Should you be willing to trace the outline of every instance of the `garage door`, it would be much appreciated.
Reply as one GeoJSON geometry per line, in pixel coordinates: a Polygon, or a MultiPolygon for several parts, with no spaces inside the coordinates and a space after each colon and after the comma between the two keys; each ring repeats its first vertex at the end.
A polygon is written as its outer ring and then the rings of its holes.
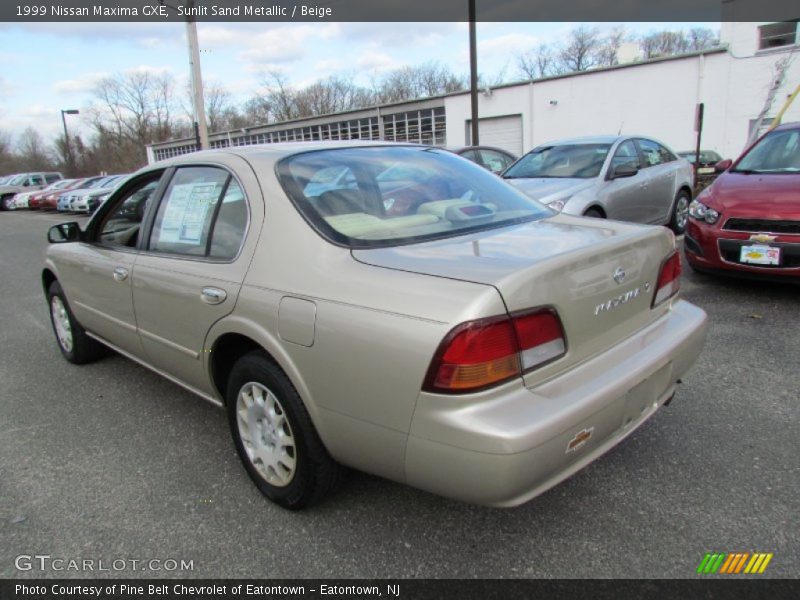
{"type": "MultiPolygon", "coordinates": [[[[493,146],[504,149],[518,156],[522,155],[522,120],[521,115],[509,116],[479,119],[479,139],[480,145],[493,146]]],[[[466,126],[467,132],[466,138],[467,145],[471,145],[471,120],[467,120],[466,126]]]]}

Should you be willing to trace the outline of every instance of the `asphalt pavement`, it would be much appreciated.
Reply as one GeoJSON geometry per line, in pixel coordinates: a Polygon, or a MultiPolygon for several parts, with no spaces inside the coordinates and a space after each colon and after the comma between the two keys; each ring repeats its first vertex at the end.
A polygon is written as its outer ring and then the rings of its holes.
{"type": "Polygon", "coordinates": [[[87,366],[74,366],[62,359],[52,333],[40,281],[46,229],[70,216],[3,211],[0,220],[0,577],[180,577],[327,578],[335,577],[484,578],[526,577],[691,578],[706,552],[774,552],[764,577],[797,577],[799,569],[800,458],[800,287],[714,278],[684,270],[682,296],[709,312],[710,328],[706,347],[671,403],[614,450],[551,491],[516,509],[492,509],[455,502],[372,476],[352,472],[339,493],[321,505],[300,513],[287,512],[266,501],[249,481],[235,454],[224,412],[121,356],[114,355],[87,366]],[[94,571],[70,570],[70,561],[92,560],[94,571]],[[171,570],[170,560],[191,562],[191,568],[171,570]]]}

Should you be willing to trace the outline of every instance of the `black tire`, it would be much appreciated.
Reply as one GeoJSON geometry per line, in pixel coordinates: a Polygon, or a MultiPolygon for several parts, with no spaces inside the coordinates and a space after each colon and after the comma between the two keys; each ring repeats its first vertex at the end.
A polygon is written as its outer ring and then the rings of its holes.
{"type": "Polygon", "coordinates": [[[12,210],[6,205],[13,199],[13,195],[7,195],[0,198],[0,210],[3,211],[8,211],[12,210]]]}
{"type": "Polygon", "coordinates": [[[684,234],[688,221],[688,210],[691,200],[691,196],[685,189],[678,192],[674,203],[670,217],[669,228],[677,235],[684,234]]]}
{"type": "Polygon", "coordinates": [[[583,216],[593,218],[598,218],[602,219],[606,217],[605,216],[599,209],[595,208],[589,208],[584,214],[583,216]]]}
{"type": "Polygon", "coordinates": [[[226,395],[229,424],[236,449],[248,474],[261,492],[276,504],[291,510],[298,510],[315,503],[327,496],[339,485],[344,470],[330,456],[321,441],[307,411],[294,387],[282,370],[261,351],[254,351],[240,358],[235,364],[230,374],[226,395]],[[245,446],[239,423],[245,431],[251,453],[257,454],[267,448],[266,459],[277,461],[275,466],[267,465],[258,457],[251,458],[245,446]],[[261,408],[270,404],[274,405],[272,418],[261,408]],[[242,418],[238,415],[240,394],[242,393],[242,418]],[[286,465],[291,463],[294,459],[293,471],[286,465]],[[246,399],[251,397],[252,401],[248,408],[246,399]]]}
{"type": "Polygon", "coordinates": [[[58,281],[54,281],[50,286],[47,294],[48,306],[51,322],[58,346],[66,360],[74,364],[83,364],[91,362],[103,356],[106,348],[101,344],[87,335],[85,330],[75,318],[72,312],[62,289],[58,281]],[[69,343],[60,333],[57,324],[57,312],[61,317],[69,326],[68,334],[71,341],[69,343]]]}

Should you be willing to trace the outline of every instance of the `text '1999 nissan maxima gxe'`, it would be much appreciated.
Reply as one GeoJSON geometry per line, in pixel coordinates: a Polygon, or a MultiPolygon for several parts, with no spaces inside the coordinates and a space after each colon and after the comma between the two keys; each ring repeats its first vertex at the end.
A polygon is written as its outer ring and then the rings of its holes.
{"type": "Polygon", "coordinates": [[[706,334],[706,313],[678,297],[680,264],[673,235],[667,228],[559,215],[478,166],[447,151],[411,145],[310,142],[199,152],[150,165],[131,177],[108,198],[82,231],[75,222],[52,227],[42,277],[56,338],[67,361],[88,363],[108,346],[226,409],[234,442],[248,474],[267,498],[295,510],[320,499],[335,487],[345,465],[462,501],[497,506],[519,505],[560,482],[617,444],[673,397],[677,383],[700,353],[706,334]]]}

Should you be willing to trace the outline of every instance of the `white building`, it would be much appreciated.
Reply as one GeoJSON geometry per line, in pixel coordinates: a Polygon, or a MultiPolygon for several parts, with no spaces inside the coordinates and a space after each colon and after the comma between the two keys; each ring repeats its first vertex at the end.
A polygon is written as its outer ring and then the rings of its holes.
{"type": "MultiPolygon", "coordinates": [[[[562,138],[600,134],[639,133],[660,139],[676,150],[694,149],[696,141],[696,109],[699,102],[705,106],[701,146],[733,159],[742,151],[771,94],[773,99],[765,114],[765,127],[800,83],[800,26],[797,21],[774,23],[722,23],[720,35],[721,47],[710,51],[645,61],[641,60],[608,68],[494,87],[479,94],[480,144],[503,147],[519,155],[544,142],[562,138]]],[[[463,93],[269,125],[210,135],[211,147],[316,139],[380,139],[455,146],[470,144],[470,93],[463,93]]],[[[147,149],[151,161],[196,150],[194,139],[156,143],[147,149]]],[[[785,114],[782,121],[800,121],[800,97],[785,114]]]]}
{"type": "MultiPolygon", "coordinates": [[[[722,23],[720,35],[722,48],[709,52],[638,62],[518,84],[501,86],[479,94],[479,140],[481,144],[501,146],[518,154],[542,143],[560,138],[599,134],[640,133],[658,138],[677,150],[694,149],[696,140],[695,125],[697,103],[704,104],[702,148],[715,150],[726,157],[736,157],[743,149],[754,124],[774,86],[774,99],[765,116],[772,118],[800,83],[800,36],[797,22],[785,23],[722,23]],[[781,80],[775,87],[779,73],[775,69],[782,62],[789,62],[781,80]]],[[[445,97],[446,130],[447,144],[470,144],[470,94],[463,93],[445,97]]],[[[784,115],[783,122],[800,120],[800,102],[799,98],[784,115]]]]}

